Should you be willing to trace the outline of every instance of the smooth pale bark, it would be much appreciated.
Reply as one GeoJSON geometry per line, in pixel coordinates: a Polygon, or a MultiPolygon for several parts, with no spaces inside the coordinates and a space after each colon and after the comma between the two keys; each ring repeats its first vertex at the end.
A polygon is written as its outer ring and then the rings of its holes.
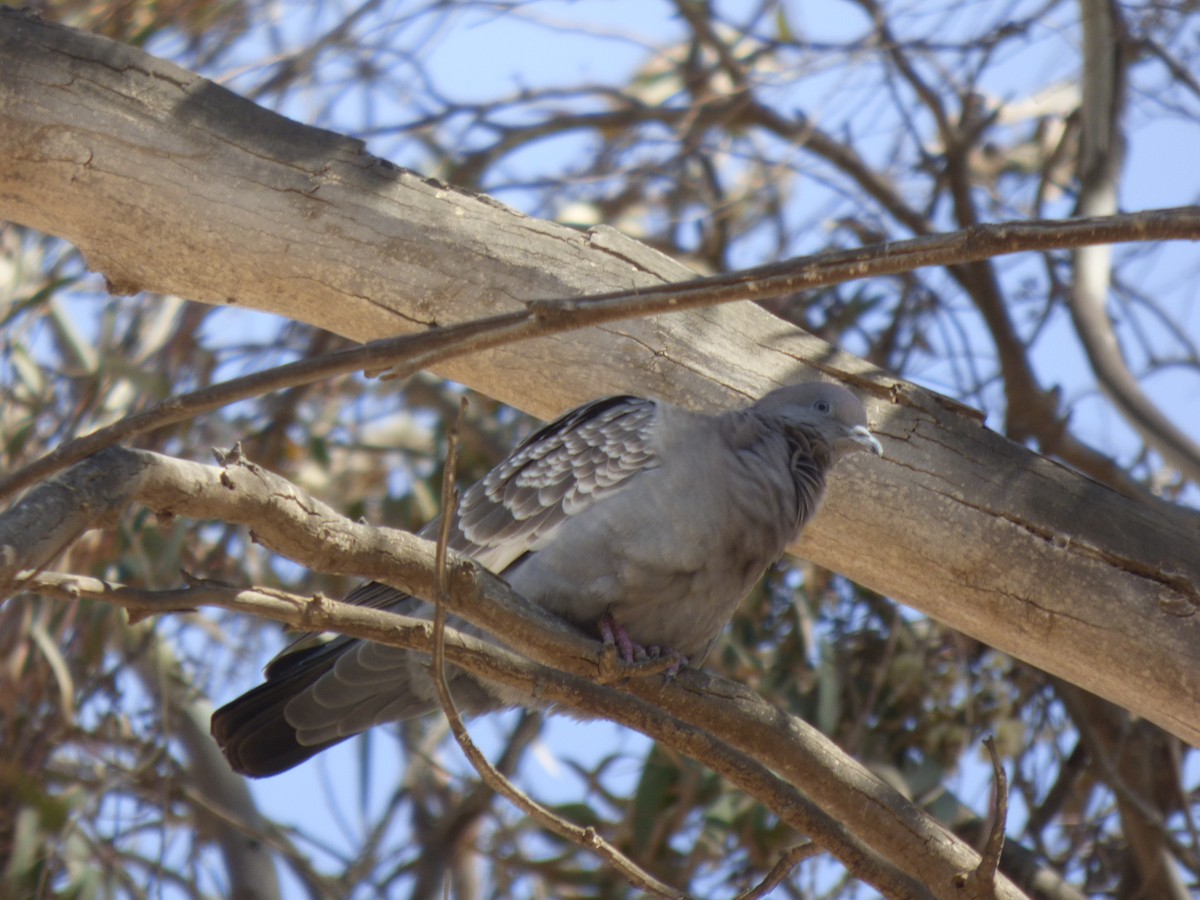
{"type": "MultiPolygon", "coordinates": [[[[357,141],[287,121],[177,67],[123,46],[0,10],[0,216],[71,240],[117,291],[147,290],[267,310],[362,340],[518,309],[521,301],[630,289],[690,277],[686,268],[605,228],[586,233],[520,215],[493,200],[447,187],[372,158],[357,141]]],[[[842,379],[862,393],[886,454],[883,460],[856,460],[838,471],[828,504],[797,551],[815,561],[1146,717],[1193,744],[1200,744],[1199,536],[1194,518],[1140,505],[994,434],[956,404],[887,375],[746,303],[623,323],[516,344],[444,364],[441,373],[542,417],[603,393],[631,391],[707,408],[779,383],[823,376],[842,379]]]]}

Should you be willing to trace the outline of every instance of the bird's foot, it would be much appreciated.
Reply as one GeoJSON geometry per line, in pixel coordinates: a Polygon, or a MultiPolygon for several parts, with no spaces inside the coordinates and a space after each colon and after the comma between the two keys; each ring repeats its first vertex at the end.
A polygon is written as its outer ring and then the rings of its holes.
{"type": "Polygon", "coordinates": [[[647,648],[633,641],[624,626],[617,622],[611,614],[606,614],[598,621],[598,627],[603,641],[606,647],[615,647],[621,660],[628,664],[644,661],[648,656],[647,648]]]}
{"type": "Polygon", "coordinates": [[[672,680],[688,661],[687,657],[674,650],[663,652],[657,647],[648,648],[647,657],[635,663],[632,669],[626,667],[626,673],[639,678],[660,674],[668,681],[672,680]]]}
{"type": "Polygon", "coordinates": [[[622,661],[628,665],[637,665],[637,675],[648,675],[663,672],[668,679],[673,678],[688,661],[687,657],[673,650],[664,650],[656,645],[644,646],[632,640],[624,626],[617,622],[611,614],[607,614],[598,621],[598,628],[606,649],[611,648],[622,661]]]}

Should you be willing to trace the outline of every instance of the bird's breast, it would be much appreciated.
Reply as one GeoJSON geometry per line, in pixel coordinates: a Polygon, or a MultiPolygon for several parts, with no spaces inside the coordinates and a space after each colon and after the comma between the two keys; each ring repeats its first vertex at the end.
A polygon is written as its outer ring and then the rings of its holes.
{"type": "Polygon", "coordinates": [[[689,656],[702,654],[767,567],[778,558],[795,533],[795,493],[784,462],[781,472],[764,478],[739,471],[706,470],[701,458],[686,478],[639,477],[631,488],[599,501],[590,514],[564,523],[546,546],[532,554],[507,576],[517,591],[590,632],[601,617],[610,613],[638,644],[676,650],[689,656]]]}

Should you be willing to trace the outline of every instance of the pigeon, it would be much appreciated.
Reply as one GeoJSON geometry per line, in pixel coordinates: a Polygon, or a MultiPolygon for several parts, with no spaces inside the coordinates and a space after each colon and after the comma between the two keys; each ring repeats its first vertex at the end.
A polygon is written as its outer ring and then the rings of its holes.
{"type": "MultiPolygon", "coordinates": [[[[819,510],[829,472],[838,460],[858,450],[883,455],[860,400],[844,386],[828,383],[803,383],[775,389],[750,406],[713,415],[699,414],[662,402],[625,395],[596,400],[567,413],[531,436],[462,496],[450,529],[449,549],[471,557],[506,580],[515,591],[576,626],[615,644],[626,661],[659,650],[693,662],[701,661],[741,601],[819,510]]],[[[212,732],[234,770],[255,778],[291,769],[326,748],[379,724],[425,715],[440,708],[426,654],[341,636],[323,643],[302,639],[266,666],[265,682],[213,713],[212,732]]],[[[450,666],[445,672],[457,707],[469,715],[534,703],[450,666]]],[[[429,603],[372,581],[350,592],[345,601],[431,619],[429,603]]],[[[436,520],[420,532],[429,538],[438,534],[436,520]]],[[[460,619],[449,623],[471,632],[460,619]]]]}

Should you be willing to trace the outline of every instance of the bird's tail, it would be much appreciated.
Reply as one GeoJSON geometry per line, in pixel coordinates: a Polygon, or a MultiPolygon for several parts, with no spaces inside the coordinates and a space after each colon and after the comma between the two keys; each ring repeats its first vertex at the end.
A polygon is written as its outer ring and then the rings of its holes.
{"type": "Polygon", "coordinates": [[[320,743],[305,745],[299,742],[296,728],[287,721],[283,711],[290,700],[307,690],[334,665],[337,656],[324,651],[325,647],[314,647],[281,659],[267,669],[267,681],[217,710],[212,717],[210,730],[232,768],[239,773],[253,777],[263,777],[277,774],[290,769],[345,738],[339,737],[320,743]]]}

